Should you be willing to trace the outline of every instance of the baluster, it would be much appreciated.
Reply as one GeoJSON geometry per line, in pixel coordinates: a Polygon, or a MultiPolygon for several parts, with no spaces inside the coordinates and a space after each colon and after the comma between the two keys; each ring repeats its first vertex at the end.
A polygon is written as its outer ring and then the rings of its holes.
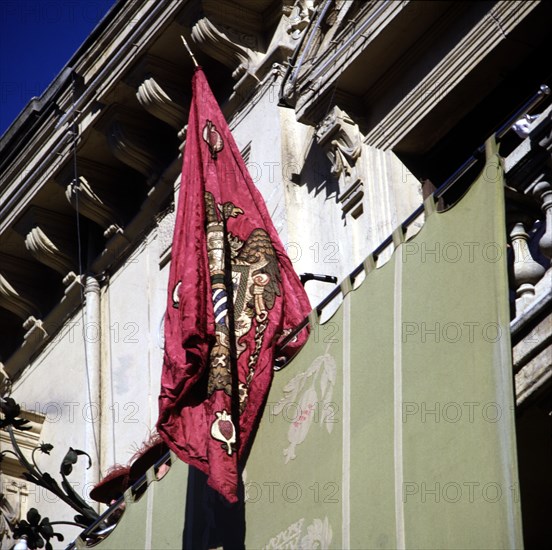
{"type": "Polygon", "coordinates": [[[520,221],[515,224],[510,234],[514,256],[514,275],[516,287],[516,294],[525,304],[535,296],[535,285],[544,274],[545,270],[539,263],[535,261],[531,255],[528,244],[529,235],[525,230],[524,222],[520,221]]]}
{"type": "Polygon", "coordinates": [[[541,181],[533,188],[533,195],[540,199],[542,203],[541,207],[544,213],[544,217],[545,231],[539,242],[539,246],[543,255],[548,259],[552,261],[552,185],[546,181],[541,181]]]}

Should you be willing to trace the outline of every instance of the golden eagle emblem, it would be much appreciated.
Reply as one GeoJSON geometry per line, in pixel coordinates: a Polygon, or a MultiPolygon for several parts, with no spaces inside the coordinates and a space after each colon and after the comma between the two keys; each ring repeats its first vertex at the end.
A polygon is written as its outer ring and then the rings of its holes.
{"type": "Polygon", "coordinates": [[[280,296],[280,274],[276,254],[269,235],[263,228],[255,228],[245,241],[224,230],[227,220],[245,213],[241,209],[229,201],[221,205],[215,203],[213,195],[207,191],[205,196],[207,245],[216,329],[216,342],[211,351],[208,394],[220,389],[231,395],[232,380],[229,357],[230,351],[229,339],[227,282],[224,269],[226,253],[225,247],[230,246],[229,254],[231,261],[232,293],[234,326],[233,330],[238,358],[247,350],[248,346],[244,339],[255,323],[254,349],[249,350],[247,379],[240,382],[240,409],[245,406],[249,384],[254,374],[264,335],[268,322],[268,313],[273,307],[277,296],[280,296]]]}

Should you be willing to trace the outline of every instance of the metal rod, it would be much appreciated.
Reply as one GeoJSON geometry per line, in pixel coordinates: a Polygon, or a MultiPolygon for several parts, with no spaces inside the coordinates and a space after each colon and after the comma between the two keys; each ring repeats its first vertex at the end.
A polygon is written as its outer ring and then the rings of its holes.
{"type": "MultiPolygon", "coordinates": [[[[126,500],[123,494],[114,503],[110,505],[108,509],[92,523],[81,532],[78,537],[79,538],[84,541],[87,536],[99,535],[99,533],[94,531],[104,520],[108,519],[113,512],[126,500]]],[[[147,475],[145,472],[141,477],[134,482],[131,487],[133,496],[143,484],[147,482],[147,475]]],[[[171,454],[168,450],[160,459],[156,461],[153,467],[155,471],[162,465],[168,463],[171,459],[171,454]]],[[[76,538],[67,546],[65,550],[71,550],[77,547],[76,538]]],[[[108,526],[111,528],[116,527],[116,524],[108,526]]]]}
{"type": "Polygon", "coordinates": [[[519,110],[502,126],[496,131],[497,138],[502,138],[503,136],[511,127],[516,121],[524,116],[533,108],[541,102],[546,96],[550,95],[551,91],[547,85],[544,84],[539,87],[538,93],[537,91],[530,100],[519,110]]]}

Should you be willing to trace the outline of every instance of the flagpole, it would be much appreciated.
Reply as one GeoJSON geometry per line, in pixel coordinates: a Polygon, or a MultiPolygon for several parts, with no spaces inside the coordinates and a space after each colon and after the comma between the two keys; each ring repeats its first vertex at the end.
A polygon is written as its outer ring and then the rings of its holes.
{"type": "Polygon", "coordinates": [[[198,64],[193,53],[192,52],[187,42],[183,36],[181,35],[180,35],[185,47],[189,54],[196,68],[197,66],[198,68],[198,64]]]}

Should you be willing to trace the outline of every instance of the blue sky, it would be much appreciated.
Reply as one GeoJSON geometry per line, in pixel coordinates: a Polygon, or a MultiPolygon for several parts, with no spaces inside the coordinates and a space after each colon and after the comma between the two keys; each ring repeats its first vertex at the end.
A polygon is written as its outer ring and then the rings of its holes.
{"type": "Polygon", "coordinates": [[[116,0],[0,0],[0,135],[2,135],[33,96],[40,96],[49,84],[56,76],[116,0]]]}

